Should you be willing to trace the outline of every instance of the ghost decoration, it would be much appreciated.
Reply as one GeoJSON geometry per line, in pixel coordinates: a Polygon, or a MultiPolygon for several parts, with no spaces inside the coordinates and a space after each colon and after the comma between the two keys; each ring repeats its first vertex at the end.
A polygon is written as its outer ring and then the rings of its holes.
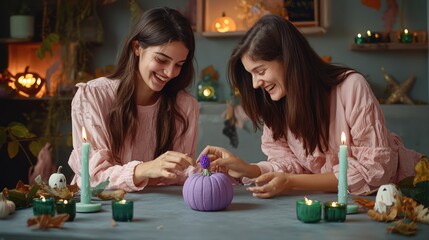
{"type": "Polygon", "coordinates": [[[66,180],[65,175],[61,173],[62,166],[59,166],[57,172],[52,174],[49,179],[49,186],[54,189],[56,188],[57,189],[65,188],[66,186],[66,180]]]}
{"type": "Polygon", "coordinates": [[[380,213],[386,213],[388,209],[396,203],[397,196],[400,196],[400,193],[395,184],[387,184],[379,187],[379,188],[377,192],[375,205],[373,209],[380,213]]]}

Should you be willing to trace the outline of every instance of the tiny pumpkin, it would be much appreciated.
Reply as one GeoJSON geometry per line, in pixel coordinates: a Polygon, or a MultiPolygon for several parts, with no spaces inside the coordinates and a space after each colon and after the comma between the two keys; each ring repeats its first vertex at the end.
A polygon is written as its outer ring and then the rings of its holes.
{"type": "Polygon", "coordinates": [[[203,169],[202,174],[196,173],[188,177],[184,184],[182,191],[183,197],[185,202],[191,209],[199,211],[217,211],[222,210],[228,207],[232,201],[233,197],[233,188],[232,183],[228,176],[222,173],[211,173],[209,169],[210,165],[210,161],[207,155],[203,154],[200,159],[200,164],[203,169]]]}
{"type": "Polygon", "coordinates": [[[49,179],[49,185],[51,188],[55,188],[59,189],[67,187],[66,184],[66,179],[64,174],[62,173],[61,172],[62,166],[59,166],[57,172],[52,174],[49,179]]]}
{"type": "Polygon", "coordinates": [[[9,215],[15,212],[16,206],[15,208],[15,204],[13,201],[7,200],[5,196],[0,191],[0,219],[5,218],[9,215]]]}

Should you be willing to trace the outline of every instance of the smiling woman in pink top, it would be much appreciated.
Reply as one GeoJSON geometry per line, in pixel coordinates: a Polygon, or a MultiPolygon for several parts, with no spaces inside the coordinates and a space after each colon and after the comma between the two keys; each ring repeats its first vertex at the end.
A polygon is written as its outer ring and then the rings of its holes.
{"type": "Polygon", "coordinates": [[[139,191],[147,185],[158,185],[181,184],[193,170],[196,145],[199,108],[196,99],[185,90],[193,84],[194,70],[193,66],[195,43],[193,32],[188,20],[176,10],[163,7],[145,11],[126,40],[114,73],[107,77],[103,77],[79,84],[72,102],[73,149],[68,163],[75,173],[73,183],[81,184],[81,163],[82,127],[86,128],[89,142],[92,148],[89,161],[90,183],[92,187],[109,178],[110,182],[108,189],[123,189],[127,191],[139,191]]]}
{"type": "Polygon", "coordinates": [[[209,146],[201,152],[211,154],[212,165],[225,166],[231,176],[237,178],[251,178],[258,186],[247,188],[257,197],[266,198],[285,193],[292,189],[327,191],[337,192],[339,164],[338,153],[341,133],[345,131],[348,148],[348,191],[354,194],[362,194],[375,189],[384,184],[397,182],[406,177],[414,175],[414,166],[422,154],[405,148],[400,138],[387,129],[382,111],[366,80],[361,74],[350,68],[328,64],[319,57],[302,34],[290,22],[279,16],[273,15],[266,15],[259,20],[246,34],[232,53],[229,63],[229,79],[232,86],[237,88],[241,94],[243,108],[255,127],[263,129],[262,142],[262,151],[267,155],[268,159],[255,164],[249,164],[225,149],[213,146],[209,146]]]}

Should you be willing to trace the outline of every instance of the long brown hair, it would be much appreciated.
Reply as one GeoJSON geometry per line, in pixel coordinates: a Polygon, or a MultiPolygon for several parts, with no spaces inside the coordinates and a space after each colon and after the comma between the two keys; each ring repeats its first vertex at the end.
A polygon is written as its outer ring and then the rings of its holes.
{"type": "Polygon", "coordinates": [[[261,129],[263,124],[272,129],[274,140],[287,139],[288,128],[296,137],[302,141],[307,155],[313,153],[317,146],[323,153],[328,149],[329,131],[329,95],[332,87],[338,84],[354,71],[348,67],[338,66],[326,63],[312,48],[306,39],[295,26],[285,19],[276,15],[265,15],[248,31],[231,54],[228,66],[228,79],[232,87],[237,87],[241,95],[243,108],[253,123],[255,129],[261,129]],[[242,63],[241,59],[246,53],[252,60],[279,61],[284,65],[284,76],[286,96],[278,101],[271,100],[270,96],[262,88],[253,89],[251,74],[246,71],[242,63]]]}
{"type": "Polygon", "coordinates": [[[166,7],[150,9],[144,13],[136,24],[126,40],[118,61],[115,72],[110,75],[109,78],[121,80],[116,93],[117,96],[113,103],[108,122],[109,126],[109,136],[111,144],[111,149],[116,160],[118,161],[124,140],[129,133],[134,141],[138,129],[137,115],[136,92],[136,85],[140,78],[138,68],[138,57],[134,54],[132,42],[136,39],[143,48],[154,46],[159,46],[174,41],[178,41],[183,42],[189,51],[185,62],[182,66],[180,73],[177,77],[169,81],[161,91],[160,104],[156,121],[156,131],[157,139],[156,148],[154,152],[154,158],[168,150],[172,149],[174,139],[178,130],[176,127],[176,121],[182,122],[183,127],[180,127],[182,136],[187,129],[189,124],[184,113],[180,112],[176,104],[177,93],[193,84],[194,78],[194,65],[193,65],[195,46],[195,41],[192,28],[188,20],[181,14],[177,11],[166,7]]]}

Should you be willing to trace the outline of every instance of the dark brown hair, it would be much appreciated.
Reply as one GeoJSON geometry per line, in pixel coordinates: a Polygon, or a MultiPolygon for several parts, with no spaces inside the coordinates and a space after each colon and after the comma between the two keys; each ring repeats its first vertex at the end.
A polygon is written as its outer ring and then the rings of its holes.
{"type": "Polygon", "coordinates": [[[154,158],[168,150],[172,149],[173,141],[179,129],[176,129],[176,121],[182,122],[183,127],[180,127],[182,135],[187,129],[189,124],[184,113],[180,112],[175,103],[178,92],[185,89],[193,84],[194,76],[194,65],[193,65],[195,46],[195,41],[192,28],[188,20],[181,14],[178,11],[165,7],[145,11],[135,26],[126,40],[119,59],[115,72],[108,77],[121,80],[116,93],[117,96],[113,104],[109,117],[109,136],[111,144],[111,149],[116,160],[118,160],[120,155],[121,147],[127,135],[130,133],[134,141],[138,127],[137,118],[136,93],[136,83],[140,79],[138,68],[138,57],[134,54],[132,42],[136,39],[143,48],[163,45],[175,41],[183,42],[189,51],[185,62],[182,66],[180,73],[177,77],[169,81],[161,91],[160,103],[156,123],[157,123],[156,130],[157,140],[154,158]]]}
{"type": "Polygon", "coordinates": [[[254,127],[260,129],[263,124],[272,129],[274,140],[286,139],[288,128],[297,138],[302,141],[307,155],[313,153],[317,146],[323,152],[327,151],[329,136],[329,94],[332,88],[344,80],[353,70],[347,67],[331,65],[325,62],[312,48],[306,39],[292,23],[278,15],[265,15],[248,31],[231,54],[228,66],[228,78],[232,87],[237,87],[241,95],[243,108],[253,123],[254,127]],[[278,101],[271,100],[270,96],[261,88],[253,89],[251,74],[246,71],[240,59],[246,54],[253,60],[278,61],[283,64],[286,96],[278,101]]]}

